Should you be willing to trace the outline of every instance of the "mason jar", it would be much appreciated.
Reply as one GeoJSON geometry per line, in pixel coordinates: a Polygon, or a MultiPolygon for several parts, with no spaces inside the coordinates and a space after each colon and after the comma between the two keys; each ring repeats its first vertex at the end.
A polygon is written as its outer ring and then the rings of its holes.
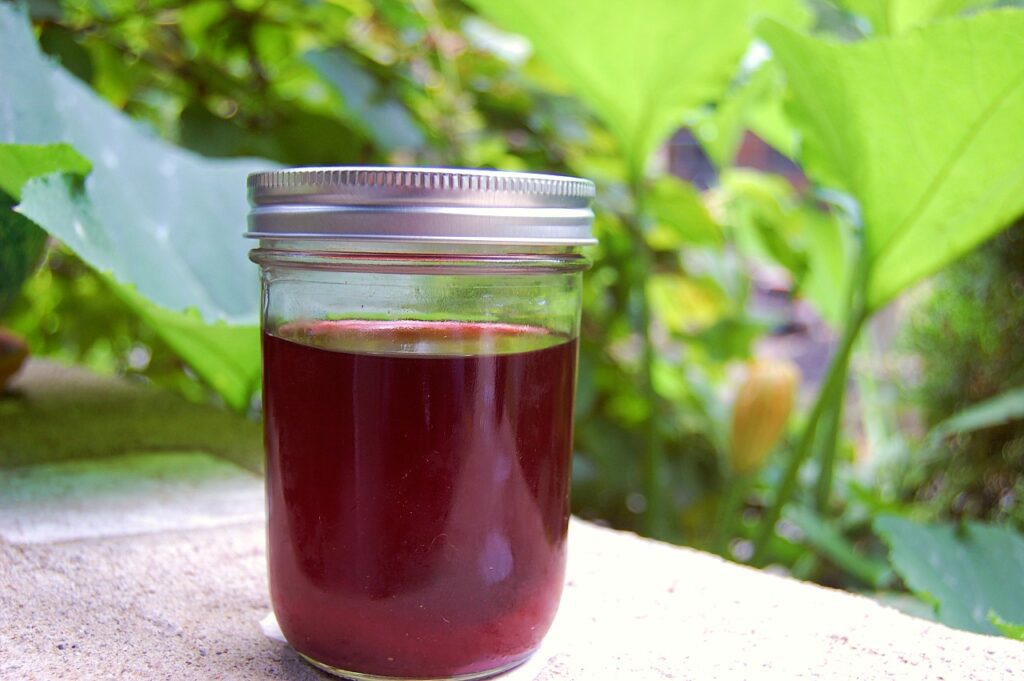
{"type": "Polygon", "coordinates": [[[328,672],[355,679],[473,679],[495,674],[523,662],[539,645],[555,614],[564,579],[582,271],[589,265],[581,249],[591,242],[593,183],[562,176],[457,169],[329,167],[277,170],[249,176],[250,236],[260,242],[250,255],[261,269],[269,583],[274,612],[286,640],[307,660],[328,672]]]}

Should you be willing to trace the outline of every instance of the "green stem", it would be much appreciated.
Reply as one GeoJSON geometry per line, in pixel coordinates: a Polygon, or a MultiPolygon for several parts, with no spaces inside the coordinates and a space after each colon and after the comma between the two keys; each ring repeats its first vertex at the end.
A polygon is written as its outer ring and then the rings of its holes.
{"type": "Polygon", "coordinates": [[[711,546],[712,551],[726,558],[731,558],[728,554],[729,541],[733,538],[738,521],[742,515],[743,505],[755,479],[755,475],[734,475],[728,482],[728,486],[720,502],[715,529],[715,533],[711,546]]]}
{"type": "Polygon", "coordinates": [[[815,496],[815,508],[823,514],[827,509],[830,498],[834,472],[835,461],[838,449],[838,438],[845,399],[849,361],[841,366],[841,376],[837,383],[837,392],[827,397],[827,407],[822,419],[822,429],[816,441],[815,447],[816,451],[815,456],[820,463],[815,496]]]}
{"type": "Polygon", "coordinates": [[[849,360],[854,342],[866,315],[859,307],[851,316],[851,323],[846,326],[838,349],[829,367],[826,377],[813,406],[796,447],[791,451],[782,480],[771,506],[765,511],[755,533],[754,542],[755,548],[752,562],[757,565],[762,562],[775,528],[784,507],[795,492],[799,471],[811,452],[821,418],[837,395],[842,395],[849,360]]]}
{"type": "Polygon", "coordinates": [[[659,399],[653,385],[653,374],[656,352],[650,337],[650,307],[646,292],[642,292],[640,321],[643,350],[642,358],[643,366],[642,371],[643,389],[649,410],[644,426],[646,439],[645,494],[647,504],[645,518],[645,529],[647,534],[656,538],[667,539],[666,521],[667,517],[666,504],[663,446],[659,426],[659,399]]]}
{"type": "Polygon", "coordinates": [[[849,371],[849,364],[854,345],[868,316],[862,303],[862,297],[868,283],[869,263],[863,243],[861,243],[858,260],[845,296],[848,315],[844,325],[843,338],[849,342],[845,358],[838,370],[840,374],[835,387],[837,393],[826,396],[828,406],[824,414],[824,429],[814,441],[815,457],[819,462],[819,469],[815,493],[815,508],[822,513],[826,513],[831,496],[838,446],[849,371]]]}
{"type": "Polygon", "coordinates": [[[668,538],[663,448],[659,427],[659,399],[654,387],[653,375],[656,352],[650,333],[651,321],[651,306],[645,289],[652,263],[643,232],[646,193],[642,169],[634,168],[631,173],[630,188],[633,201],[633,213],[625,220],[635,249],[635,256],[632,268],[631,287],[639,306],[636,325],[641,344],[641,365],[640,370],[641,390],[650,409],[643,425],[645,440],[643,484],[646,506],[643,522],[645,534],[658,538],[668,538]]]}

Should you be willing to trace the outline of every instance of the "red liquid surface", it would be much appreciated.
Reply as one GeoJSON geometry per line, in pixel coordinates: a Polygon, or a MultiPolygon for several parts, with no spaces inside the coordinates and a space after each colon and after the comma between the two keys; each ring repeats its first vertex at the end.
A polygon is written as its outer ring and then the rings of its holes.
{"type": "Polygon", "coordinates": [[[272,601],[282,631],[295,649],[320,662],[349,671],[401,677],[440,677],[490,670],[523,659],[538,645],[554,617],[563,584],[567,530],[576,344],[535,328],[504,325],[420,322],[385,323],[344,321],[289,325],[278,336],[264,335],[264,392],[269,520],[268,550],[272,601]],[[469,348],[490,350],[490,354],[466,354],[469,348]]]}

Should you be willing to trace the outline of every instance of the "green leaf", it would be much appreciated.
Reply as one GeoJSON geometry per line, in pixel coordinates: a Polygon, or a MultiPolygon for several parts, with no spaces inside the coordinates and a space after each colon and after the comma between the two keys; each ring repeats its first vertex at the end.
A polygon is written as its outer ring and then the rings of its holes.
{"type": "Polygon", "coordinates": [[[696,122],[694,131],[704,150],[719,169],[726,168],[732,164],[739,150],[746,132],[750,130],[784,154],[792,155],[794,145],[792,128],[785,119],[782,111],[781,100],[783,82],[779,71],[774,62],[768,61],[752,73],[723,99],[709,116],[696,122]]]}
{"type": "Polygon", "coordinates": [[[78,176],[85,176],[91,169],[91,164],[68,144],[43,145],[0,143],[0,238],[0,313],[4,312],[13,302],[25,281],[35,268],[41,257],[46,243],[46,233],[25,217],[14,212],[14,202],[8,197],[19,198],[24,184],[31,178],[52,173],[67,173],[78,176]]]}
{"type": "Polygon", "coordinates": [[[686,112],[720,98],[750,40],[749,20],[759,11],[778,12],[787,17],[798,13],[798,3],[781,0],[637,0],[633,2],[597,0],[583,4],[573,0],[470,0],[470,4],[503,28],[527,36],[539,57],[583,99],[617,137],[634,178],[640,176],[652,151],[682,124],[686,112]]]}
{"type": "Polygon", "coordinates": [[[340,50],[310,52],[305,58],[342,96],[348,112],[381,149],[388,151],[400,149],[417,149],[424,145],[424,135],[406,108],[397,98],[382,96],[379,85],[371,75],[359,67],[340,50]]]}
{"type": "Polygon", "coordinates": [[[770,332],[773,325],[767,322],[738,315],[739,316],[723,318],[697,335],[701,345],[711,358],[722,363],[738,359],[746,359],[752,356],[756,341],[770,332]]]}
{"type": "Polygon", "coordinates": [[[803,230],[807,260],[807,270],[804,277],[799,283],[798,293],[812,302],[825,319],[834,324],[839,324],[846,312],[844,307],[850,282],[854,250],[854,237],[847,223],[834,213],[825,213],[805,208],[800,213],[803,220],[803,230]]]}
{"type": "Polygon", "coordinates": [[[797,242],[800,238],[800,221],[796,218],[800,202],[791,184],[783,177],[739,169],[730,169],[721,174],[721,185],[724,205],[728,222],[740,247],[749,255],[775,262],[789,270],[796,280],[801,279],[806,269],[806,258],[797,242]]]}
{"type": "Polygon", "coordinates": [[[1006,226],[1024,211],[1024,136],[1019,133],[1024,114],[1024,11],[1007,10],[983,13],[967,19],[942,21],[902,36],[850,44],[833,43],[802,36],[774,21],[763,22],[761,32],[785,71],[794,98],[790,116],[803,133],[802,161],[807,171],[819,181],[846,190],[859,201],[865,229],[868,271],[866,303],[872,311],[883,306],[902,290],[954,260],[1006,226]]]}
{"type": "Polygon", "coordinates": [[[835,212],[825,212],[797,192],[786,178],[740,169],[729,169],[721,174],[721,188],[728,222],[741,249],[750,256],[773,261],[786,268],[793,277],[797,292],[814,304],[818,311],[829,321],[835,323],[842,320],[850,277],[852,256],[854,252],[853,236],[849,224],[835,212]]]}
{"type": "Polygon", "coordinates": [[[708,278],[692,278],[677,274],[655,274],[648,280],[647,291],[655,316],[671,331],[682,334],[698,333],[719,321],[728,307],[728,300],[720,287],[708,278]]]}
{"type": "Polygon", "coordinates": [[[68,173],[81,176],[87,175],[91,169],[91,163],[68,144],[56,144],[44,145],[0,143],[0,190],[17,199],[20,197],[22,187],[29,180],[35,177],[52,173],[68,173]]]}
{"type": "Polygon", "coordinates": [[[55,174],[31,178],[21,189],[20,212],[69,246],[82,259],[123,286],[129,286],[159,307],[135,307],[164,339],[234,407],[247,405],[241,386],[254,387],[259,364],[251,339],[258,316],[258,278],[246,254],[249,246],[242,237],[247,210],[244,179],[249,172],[271,166],[266,162],[250,160],[209,160],[162,141],[101,100],[90,89],[40,55],[28,21],[20,11],[5,3],[0,8],[0,142],[56,146],[72,170],[84,168],[71,154],[71,148],[92,162],[92,171],[83,183],[55,174]],[[199,320],[242,325],[241,331],[201,324],[199,320]]]}
{"type": "Polygon", "coordinates": [[[988,614],[988,618],[997,628],[1003,636],[1021,641],[1024,641],[1024,625],[1008,622],[1000,617],[994,611],[990,610],[988,614]]]}
{"type": "Polygon", "coordinates": [[[1007,423],[1016,420],[1024,419],[1024,388],[1016,388],[968,407],[935,425],[928,434],[928,439],[936,441],[955,434],[966,433],[1007,423]]]}
{"type": "Polygon", "coordinates": [[[863,16],[869,20],[876,35],[893,35],[903,33],[916,26],[938,18],[957,14],[971,7],[994,5],[994,0],[841,0],[841,4],[849,10],[863,16]]]}
{"type": "Polygon", "coordinates": [[[41,56],[27,19],[16,9],[4,3],[0,7],[0,121],[4,121],[0,141],[28,144],[68,143],[92,162],[93,169],[81,190],[62,178],[50,175],[33,179],[23,186],[21,212],[64,242],[95,269],[111,273],[119,282],[134,285],[139,292],[166,308],[180,310],[195,307],[206,319],[253,323],[258,313],[257,275],[246,254],[248,246],[242,237],[248,208],[244,191],[246,174],[269,164],[250,160],[209,160],[180,149],[157,138],[98,98],[91,90],[41,56]]]}
{"type": "Polygon", "coordinates": [[[893,571],[886,562],[865,556],[858,552],[839,530],[808,508],[793,505],[786,509],[785,516],[805,533],[808,543],[816,548],[838,566],[857,578],[876,589],[882,588],[890,584],[894,577],[893,571]]]}
{"type": "Polygon", "coordinates": [[[42,255],[46,242],[46,233],[26,218],[13,211],[14,203],[6,193],[0,191],[0,316],[8,309],[17,297],[23,284],[34,270],[42,255]]]}
{"type": "Polygon", "coordinates": [[[646,235],[648,243],[654,248],[665,250],[673,250],[686,245],[720,245],[723,240],[722,229],[709,213],[698,190],[689,184],[670,176],[664,176],[653,183],[646,197],[648,211],[655,222],[646,235]]]}
{"type": "MultiPolygon", "coordinates": [[[[754,103],[748,114],[750,130],[776,150],[791,159],[797,157],[798,135],[785,110],[785,106],[783,80],[775,62],[771,62],[771,70],[779,82],[773,84],[769,93],[754,103]]],[[[762,69],[768,69],[768,63],[762,69]]]]}
{"type": "Polygon", "coordinates": [[[874,591],[876,592],[864,595],[883,606],[891,608],[910,616],[935,622],[935,613],[932,605],[924,602],[911,594],[904,592],[882,591],[874,591]]]}
{"type": "Polygon", "coordinates": [[[259,385],[261,372],[259,326],[229,325],[223,322],[206,323],[196,311],[176,312],[158,306],[128,287],[111,281],[112,290],[131,308],[181,357],[188,358],[190,367],[223,398],[226,404],[237,411],[243,411],[249,406],[251,397],[259,385]]]}
{"type": "Polygon", "coordinates": [[[902,517],[889,515],[877,517],[873,527],[890,548],[890,562],[909,588],[922,598],[936,604],[938,620],[952,627],[988,634],[998,634],[999,630],[990,619],[990,612],[1007,621],[1024,621],[1024,583],[1020,580],[1024,572],[1024,538],[1012,528],[969,522],[959,527],[949,524],[923,524],[902,517]]]}

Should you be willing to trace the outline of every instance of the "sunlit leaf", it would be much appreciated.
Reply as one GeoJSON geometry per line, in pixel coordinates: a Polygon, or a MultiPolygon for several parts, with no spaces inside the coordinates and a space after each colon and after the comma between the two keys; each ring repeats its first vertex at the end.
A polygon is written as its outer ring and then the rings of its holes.
{"type": "Polygon", "coordinates": [[[91,169],[91,163],[68,144],[37,145],[31,144],[14,144],[0,143],[0,190],[15,198],[19,198],[23,185],[32,178],[53,173],[67,173],[83,176],[88,174],[91,169]]]}
{"type": "Polygon", "coordinates": [[[1024,625],[1006,621],[993,611],[988,612],[988,618],[1003,636],[1021,641],[1024,641],[1024,625]]]}
{"type": "Polygon", "coordinates": [[[160,307],[126,286],[111,282],[118,296],[180,356],[187,359],[191,368],[235,410],[243,412],[250,403],[250,399],[259,386],[261,372],[259,332],[258,326],[229,325],[223,322],[205,322],[196,311],[176,312],[160,307]]]}
{"type": "Polygon", "coordinates": [[[950,524],[924,524],[896,516],[881,516],[874,521],[874,529],[890,547],[890,562],[912,591],[936,605],[938,619],[949,626],[981,633],[995,634],[1000,632],[990,619],[990,612],[1005,621],[1014,622],[1024,621],[1024,583],[1020,580],[1024,570],[1024,538],[1012,528],[969,522],[958,527],[950,524]]]}
{"type": "Polygon", "coordinates": [[[902,33],[918,25],[934,19],[956,14],[969,8],[994,5],[994,0],[840,0],[840,4],[849,10],[866,18],[871,24],[873,32],[878,35],[886,35],[902,33]]]}
{"type": "Polygon", "coordinates": [[[258,370],[258,347],[252,328],[258,317],[257,272],[245,255],[249,246],[242,237],[247,209],[244,186],[247,173],[270,165],[252,160],[212,161],[182,150],[160,140],[104,102],[84,85],[41,56],[28,21],[17,8],[0,3],[0,141],[21,144],[69,144],[94,166],[83,185],[58,174],[35,177],[22,186],[20,212],[68,245],[86,262],[169,312],[143,314],[163,338],[234,406],[244,406],[239,385],[253,387],[252,374],[258,370]],[[222,321],[247,327],[237,333],[198,323],[199,318],[209,322],[222,321]],[[195,310],[199,317],[178,316],[169,311],[195,310]]]}
{"type": "Polygon", "coordinates": [[[774,62],[767,62],[751,74],[725,97],[710,115],[698,121],[694,131],[702,147],[718,168],[726,168],[732,164],[748,130],[755,133],[766,142],[786,155],[793,154],[794,138],[793,131],[782,111],[782,78],[774,62]]]}
{"type": "Polygon", "coordinates": [[[786,178],[739,169],[730,169],[721,175],[721,192],[729,225],[741,250],[749,256],[774,262],[786,268],[792,276],[797,293],[811,301],[825,318],[833,322],[841,320],[849,282],[853,247],[853,236],[848,224],[833,212],[825,212],[798,193],[786,178]]]}
{"type": "Polygon", "coordinates": [[[381,149],[388,151],[420,148],[424,142],[424,135],[406,108],[397,98],[381,96],[378,85],[370,74],[357,66],[341,50],[310,52],[305,58],[342,96],[348,113],[357,121],[362,130],[374,140],[381,149]]]}
{"type": "Polygon", "coordinates": [[[675,274],[659,274],[651,277],[647,285],[647,290],[655,316],[670,330],[682,334],[696,333],[716,323],[722,316],[729,303],[723,291],[713,282],[707,279],[697,279],[675,274]]]}
{"type": "Polygon", "coordinates": [[[269,164],[249,160],[212,161],[177,148],[157,138],[101,100],[84,85],[44,59],[35,44],[26,17],[6,3],[0,6],[0,115],[3,141],[25,144],[69,143],[94,166],[81,192],[61,178],[50,176],[31,180],[23,187],[21,212],[67,244],[90,265],[136,287],[139,292],[169,309],[197,308],[205,319],[254,322],[258,308],[255,269],[246,258],[247,245],[242,238],[247,210],[244,187],[246,173],[269,164]]]}
{"type": "Polygon", "coordinates": [[[836,325],[843,319],[850,280],[854,250],[854,238],[847,223],[834,213],[825,213],[804,207],[799,213],[803,219],[803,236],[808,269],[799,284],[799,294],[811,301],[824,318],[836,325]]]}
{"type": "Polygon", "coordinates": [[[786,178],[740,169],[724,172],[721,177],[721,188],[727,219],[737,241],[744,252],[759,258],[773,261],[786,268],[798,282],[802,278],[807,267],[806,258],[800,243],[801,235],[801,220],[797,219],[800,203],[795,191],[786,178]]]}
{"type": "Polygon", "coordinates": [[[60,172],[78,175],[86,175],[92,165],[67,144],[45,145],[28,145],[0,143],[0,314],[9,307],[40,259],[46,242],[46,233],[24,216],[14,212],[15,200],[20,197],[22,187],[30,179],[37,176],[60,172]]]}
{"type": "Polygon", "coordinates": [[[818,40],[798,34],[774,21],[764,22],[762,33],[785,70],[794,98],[792,117],[805,136],[802,159],[808,172],[819,180],[845,190],[860,201],[868,256],[867,306],[876,310],[900,291],[952,261],[1003,228],[1024,211],[1024,135],[1019,134],[1024,107],[1024,11],[1008,10],[982,13],[972,18],[940,22],[898,37],[843,44],[818,40]]]}
{"type": "Polygon", "coordinates": [[[767,64],[761,68],[771,71],[778,79],[766,95],[755,102],[748,112],[749,126],[751,131],[777,151],[791,159],[796,157],[798,146],[798,136],[785,111],[784,89],[780,72],[774,62],[770,62],[771,68],[767,64]]]}
{"type": "Polygon", "coordinates": [[[585,101],[617,137],[635,177],[642,170],[655,147],[680,126],[687,111],[720,98],[750,40],[749,19],[762,11],[790,16],[799,12],[799,3],[780,0],[638,0],[634,2],[607,0],[581,3],[570,0],[470,0],[470,4],[505,29],[527,36],[539,57],[585,101]]]}
{"type": "Polygon", "coordinates": [[[722,229],[709,213],[699,192],[691,185],[670,176],[664,176],[653,183],[646,197],[648,211],[654,222],[647,235],[647,241],[654,248],[665,250],[677,249],[686,244],[693,245],[716,245],[721,243],[723,239],[722,229]]]}

